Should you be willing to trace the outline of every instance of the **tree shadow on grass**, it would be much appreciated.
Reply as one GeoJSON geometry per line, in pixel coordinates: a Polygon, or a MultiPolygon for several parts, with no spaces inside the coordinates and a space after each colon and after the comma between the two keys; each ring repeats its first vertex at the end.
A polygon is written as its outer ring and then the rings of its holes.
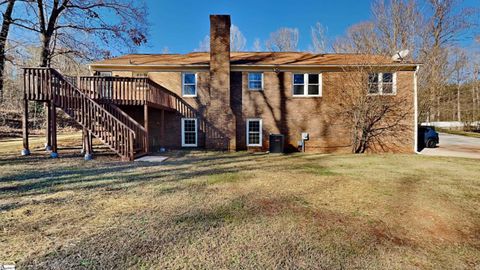
{"type": "Polygon", "coordinates": [[[34,255],[19,263],[20,267],[28,269],[52,269],[87,268],[103,268],[114,269],[141,266],[172,267],[178,263],[185,265],[195,264],[198,268],[274,268],[280,264],[287,268],[315,268],[321,265],[327,268],[364,268],[373,264],[381,268],[382,250],[377,247],[394,242],[387,236],[375,232],[388,230],[383,223],[367,221],[344,213],[321,208],[314,209],[306,206],[304,201],[293,195],[286,195],[269,197],[253,192],[232,197],[228,200],[184,209],[177,215],[158,216],[154,208],[132,215],[113,228],[107,228],[84,238],[74,245],[66,245],[50,253],[34,255]],[[294,229],[283,228],[278,224],[290,224],[294,229]],[[246,237],[237,237],[243,233],[246,237]],[[232,258],[241,259],[235,262],[232,258]]]}
{"type": "MultiPolygon", "coordinates": [[[[190,156],[186,155],[179,159],[172,159],[160,164],[147,162],[135,162],[131,163],[119,162],[102,162],[91,165],[86,163],[88,167],[81,167],[61,166],[55,169],[27,170],[0,179],[0,183],[6,183],[0,187],[1,198],[20,198],[28,196],[51,194],[62,191],[76,191],[100,189],[111,191],[119,191],[149,182],[154,182],[159,184],[172,183],[177,184],[187,180],[209,176],[215,176],[224,177],[229,174],[233,174],[255,170],[278,170],[277,161],[281,160],[285,161],[294,158],[294,156],[275,155],[269,156],[260,156],[244,152],[239,154],[216,153],[209,155],[190,156]]],[[[17,208],[23,206],[14,201],[0,206],[4,210],[17,208]]],[[[282,169],[288,169],[287,165],[282,169]]]]}

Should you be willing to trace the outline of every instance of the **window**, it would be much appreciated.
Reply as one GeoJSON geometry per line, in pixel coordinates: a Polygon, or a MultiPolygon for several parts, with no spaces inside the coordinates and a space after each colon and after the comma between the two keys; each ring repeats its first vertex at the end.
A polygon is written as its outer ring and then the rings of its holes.
{"type": "Polygon", "coordinates": [[[182,95],[185,97],[195,97],[197,94],[197,87],[196,83],[197,81],[197,77],[195,73],[183,73],[182,76],[182,95]]]}
{"type": "Polygon", "coordinates": [[[263,88],[263,73],[259,72],[252,72],[248,73],[248,89],[251,90],[262,90],[263,88]]]}
{"type": "Polygon", "coordinates": [[[377,94],[379,90],[379,82],[378,77],[379,79],[379,74],[375,73],[371,73],[367,76],[369,76],[368,81],[368,93],[371,94],[377,94]]]}
{"type": "Polygon", "coordinates": [[[137,77],[144,78],[148,77],[148,72],[132,72],[133,77],[137,77]]]}
{"type": "Polygon", "coordinates": [[[293,74],[293,96],[322,96],[322,74],[293,74]]]}
{"type": "Polygon", "coordinates": [[[392,73],[382,73],[382,93],[385,94],[393,94],[393,77],[394,77],[392,73]]]}
{"type": "MultiPolygon", "coordinates": [[[[112,87],[110,87],[108,82],[106,82],[110,80],[107,78],[106,78],[103,80],[97,81],[96,86],[100,90],[100,94],[99,92],[101,98],[110,99],[112,98],[113,94],[112,95],[113,90],[112,87]]],[[[110,71],[99,71],[97,75],[101,77],[112,77],[112,72],[110,71]]],[[[93,83],[95,82],[92,82],[92,86],[93,88],[93,83]]]]}
{"type": "Polygon", "coordinates": [[[368,76],[368,93],[372,95],[391,95],[396,93],[396,73],[370,73],[368,76]]]}
{"type": "Polygon", "coordinates": [[[260,119],[247,119],[247,146],[262,146],[262,120],[260,119]]]}
{"type": "Polygon", "coordinates": [[[112,72],[108,71],[100,71],[102,72],[98,72],[98,76],[103,77],[110,77],[112,76],[112,72]]]}
{"type": "Polygon", "coordinates": [[[182,118],[181,126],[182,132],[182,147],[196,147],[197,145],[197,119],[195,118],[182,118]]]}

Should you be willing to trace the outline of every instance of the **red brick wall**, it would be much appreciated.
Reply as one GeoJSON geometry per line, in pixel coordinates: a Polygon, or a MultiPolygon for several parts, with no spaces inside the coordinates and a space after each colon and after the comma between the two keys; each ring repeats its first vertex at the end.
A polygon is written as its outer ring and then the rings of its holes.
{"type": "Polygon", "coordinates": [[[209,94],[206,109],[206,116],[210,128],[207,132],[206,137],[206,148],[211,149],[236,150],[235,127],[235,118],[230,105],[231,100],[230,91],[230,16],[224,15],[210,15],[210,77],[209,94]]]}
{"type": "MultiPolygon", "coordinates": [[[[236,150],[246,150],[246,118],[261,118],[263,122],[263,145],[261,149],[253,148],[249,150],[268,150],[268,137],[270,133],[274,134],[278,133],[285,134],[285,146],[292,150],[296,149],[302,132],[309,132],[310,139],[306,144],[306,151],[328,153],[351,152],[351,142],[350,127],[341,119],[335,115],[335,104],[338,100],[336,89],[344,74],[339,72],[323,72],[322,97],[292,97],[292,72],[283,72],[277,73],[270,71],[264,73],[264,91],[249,91],[247,83],[247,72],[235,72],[230,75],[231,104],[236,121],[236,128],[232,128],[236,137],[236,150]]],[[[397,138],[385,138],[385,142],[389,147],[382,149],[376,149],[376,151],[413,152],[413,134],[414,130],[413,111],[413,71],[397,72],[397,94],[394,98],[405,98],[411,101],[409,110],[413,113],[405,119],[405,123],[409,126],[402,135],[405,139],[399,142],[397,138]]],[[[208,72],[198,72],[198,96],[194,98],[184,98],[187,102],[200,111],[203,115],[207,115],[206,120],[210,122],[218,122],[217,115],[211,115],[205,114],[206,108],[211,105],[212,97],[209,93],[208,82],[208,72]]],[[[151,78],[175,93],[181,95],[181,72],[162,73],[152,73],[151,78]]],[[[168,143],[170,147],[180,147],[180,116],[167,118],[171,127],[166,130],[169,136],[168,143]]],[[[200,134],[199,144],[209,139],[200,134]]]]}
{"type": "MultiPolygon", "coordinates": [[[[323,97],[293,97],[292,92],[292,72],[264,72],[264,91],[248,91],[248,72],[237,72],[232,76],[236,78],[237,87],[241,84],[241,115],[237,123],[238,149],[246,149],[246,119],[251,118],[261,118],[263,122],[263,149],[252,148],[252,150],[267,150],[269,146],[269,134],[283,134],[285,138],[285,145],[287,149],[292,151],[298,148],[298,143],[301,139],[301,132],[308,132],[310,139],[306,144],[306,151],[327,152],[348,152],[350,148],[348,129],[340,123],[333,123],[330,119],[328,104],[332,91],[323,87],[323,97]]],[[[329,73],[323,73],[323,82],[330,80],[329,73]]]]}

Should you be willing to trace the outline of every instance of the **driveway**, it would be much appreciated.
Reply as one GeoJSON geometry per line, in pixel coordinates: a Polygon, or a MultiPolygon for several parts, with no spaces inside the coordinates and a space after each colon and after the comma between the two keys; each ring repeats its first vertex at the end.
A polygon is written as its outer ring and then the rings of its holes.
{"type": "Polygon", "coordinates": [[[465,157],[468,158],[480,158],[480,138],[476,138],[464,136],[448,134],[444,133],[439,133],[439,138],[440,142],[437,148],[426,148],[421,151],[421,154],[425,155],[438,156],[465,157]]]}

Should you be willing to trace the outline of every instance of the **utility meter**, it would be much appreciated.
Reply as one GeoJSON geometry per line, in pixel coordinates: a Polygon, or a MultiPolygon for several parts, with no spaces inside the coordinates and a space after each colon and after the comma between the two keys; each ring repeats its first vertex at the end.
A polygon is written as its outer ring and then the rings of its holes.
{"type": "Polygon", "coordinates": [[[309,140],[309,133],[303,132],[302,135],[302,140],[309,140]]]}

